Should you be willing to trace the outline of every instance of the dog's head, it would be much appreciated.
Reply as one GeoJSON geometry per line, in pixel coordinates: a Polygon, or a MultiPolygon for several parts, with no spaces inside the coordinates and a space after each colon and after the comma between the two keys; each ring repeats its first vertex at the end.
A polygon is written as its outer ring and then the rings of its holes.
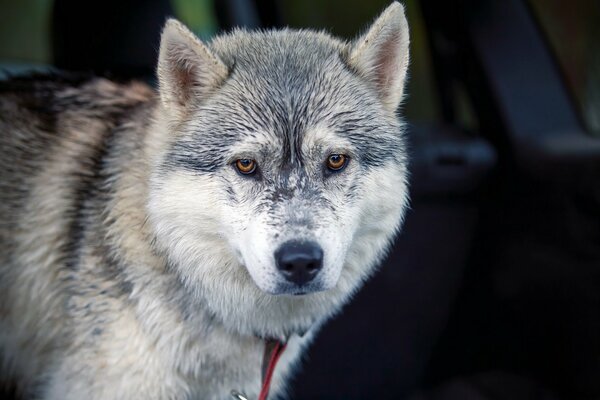
{"type": "Polygon", "coordinates": [[[162,36],[158,69],[161,104],[156,128],[164,138],[152,172],[149,214],[158,245],[164,250],[185,287],[224,321],[239,330],[278,333],[276,326],[301,329],[332,312],[366,278],[380,260],[400,224],[407,201],[405,149],[401,125],[394,113],[402,98],[408,62],[408,29],[402,5],[393,3],[365,34],[352,43],[343,43],[324,33],[290,30],[259,32],[237,31],[218,37],[206,46],[177,21],[168,21],[162,36]]]}

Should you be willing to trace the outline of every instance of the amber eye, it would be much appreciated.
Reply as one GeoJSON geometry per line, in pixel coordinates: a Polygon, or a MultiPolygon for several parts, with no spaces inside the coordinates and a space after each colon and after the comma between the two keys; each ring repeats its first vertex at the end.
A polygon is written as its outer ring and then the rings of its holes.
{"type": "Polygon", "coordinates": [[[255,160],[247,159],[238,159],[235,163],[235,165],[237,169],[241,174],[248,175],[253,174],[256,170],[256,164],[257,164],[255,160]]]}
{"type": "Polygon", "coordinates": [[[346,166],[348,159],[345,155],[341,154],[331,154],[327,159],[327,163],[326,163],[328,168],[333,171],[340,171],[346,166]]]}

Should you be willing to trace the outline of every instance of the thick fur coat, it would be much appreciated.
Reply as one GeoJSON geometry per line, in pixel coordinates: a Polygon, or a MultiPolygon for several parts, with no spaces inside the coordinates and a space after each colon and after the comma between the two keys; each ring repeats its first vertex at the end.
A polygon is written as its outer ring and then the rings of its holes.
{"type": "Polygon", "coordinates": [[[174,19],[167,22],[163,33],[158,64],[159,92],[139,83],[120,84],[102,78],[80,79],[56,75],[9,79],[0,83],[0,348],[2,379],[15,382],[24,398],[59,399],[228,399],[233,388],[255,399],[261,386],[261,362],[267,337],[289,341],[274,375],[271,398],[285,394],[285,381],[318,327],[338,310],[373,272],[400,226],[407,202],[405,143],[396,110],[402,98],[408,62],[408,30],[402,5],[394,2],[357,41],[345,43],[320,32],[287,30],[256,32],[237,30],[204,44],[174,19]],[[322,266],[313,280],[300,286],[284,278],[273,259],[276,250],[289,240],[310,240],[322,249],[322,266]],[[235,169],[238,160],[249,160],[258,167],[248,176],[235,169]],[[331,154],[347,162],[337,171],[325,165],[331,154]]]}

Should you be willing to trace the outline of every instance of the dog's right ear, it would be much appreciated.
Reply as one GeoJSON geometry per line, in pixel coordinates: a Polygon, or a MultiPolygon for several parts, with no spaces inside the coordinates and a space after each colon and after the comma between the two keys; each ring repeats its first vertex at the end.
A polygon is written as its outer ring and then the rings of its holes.
{"type": "Polygon", "coordinates": [[[225,80],[228,74],[228,68],[217,56],[180,22],[174,19],[169,19],[166,23],[162,33],[158,64],[158,72],[160,99],[166,110],[175,118],[181,118],[186,112],[191,103],[201,100],[209,95],[225,80]]]}

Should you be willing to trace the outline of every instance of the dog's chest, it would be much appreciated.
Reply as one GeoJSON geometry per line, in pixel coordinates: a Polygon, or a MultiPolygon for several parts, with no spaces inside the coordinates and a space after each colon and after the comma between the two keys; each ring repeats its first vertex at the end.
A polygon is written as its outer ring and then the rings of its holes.
{"type": "MultiPolygon", "coordinates": [[[[213,339],[211,348],[205,353],[204,361],[197,371],[195,379],[189,379],[189,391],[193,393],[192,398],[203,399],[234,399],[231,393],[234,391],[242,394],[249,399],[257,398],[263,383],[264,373],[263,369],[265,354],[269,359],[269,352],[265,353],[265,341],[258,339],[232,340],[222,336],[213,339]]],[[[285,386],[285,381],[297,359],[302,345],[302,339],[296,337],[290,340],[274,367],[271,383],[270,397],[282,392],[285,386]]]]}
{"type": "MultiPolygon", "coordinates": [[[[265,342],[257,338],[235,338],[223,333],[215,334],[192,346],[178,356],[174,354],[175,370],[181,371],[180,377],[185,381],[185,391],[191,394],[190,398],[199,399],[234,399],[230,392],[235,391],[243,394],[250,399],[257,398],[262,384],[263,378],[262,368],[265,351],[265,342]]],[[[283,387],[283,379],[289,369],[289,364],[295,359],[298,352],[297,346],[292,345],[290,349],[286,349],[277,363],[273,376],[271,393],[279,392],[283,387]]]]}

